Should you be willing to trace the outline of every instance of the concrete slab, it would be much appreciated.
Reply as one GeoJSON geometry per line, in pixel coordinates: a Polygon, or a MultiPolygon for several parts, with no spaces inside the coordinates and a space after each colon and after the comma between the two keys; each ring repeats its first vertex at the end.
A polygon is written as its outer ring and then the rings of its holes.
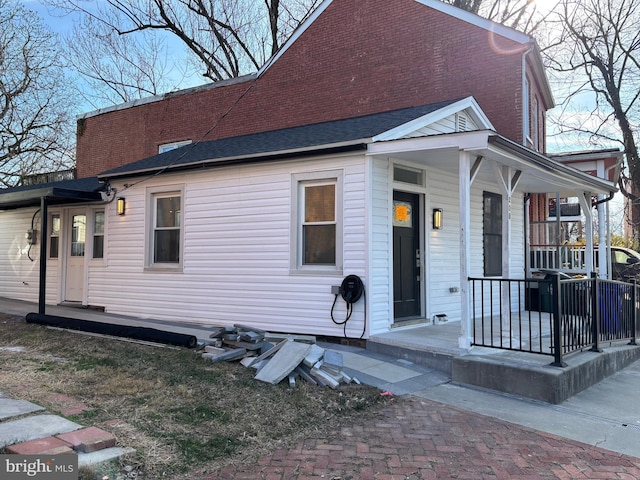
{"type": "Polygon", "coordinates": [[[294,341],[287,341],[271,359],[267,365],[259,371],[255,377],[258,381],[259,380],[276,385],[300,364],[311,349],[311,345],[294,341]]]}
{"type": "Polygon", "coordinates": [[[33,415],[28,417],[16,420],[0,423],[0,448],[13,444],[55,435],[72,431],[79,429],[82,426],[56,415],[33,415]]]}
{"type": "Polygon", "coordinates": [[[126,455],[134,454],[135,450],[130,448],[113,447],[89,453],[78,453],[78,466],[86,466],[99,465],[99,464],[111,461],[116,460],[126,455]]]}
{"type": "Polygon", "coordinates": [[[44,410],[44,408],[40,406],[24,400],[17,400],[0,397],[0,420],[25,415],[44,410]]]}
{"type": "Polygon", "coordinates": [[[400,382],[420,375],[421,374],[409,369],[384,362],[380,362],[377,364],[360,370],[361,372],[389,382],[400,382]]]}
{"type": "Polygon", "coordinates": [[[343,356],[343,365],[354,370],[360,370],[373,367],[381,363],[381,360],[374,358],[358,354],[347,352],[341,352],[343,356]]]}

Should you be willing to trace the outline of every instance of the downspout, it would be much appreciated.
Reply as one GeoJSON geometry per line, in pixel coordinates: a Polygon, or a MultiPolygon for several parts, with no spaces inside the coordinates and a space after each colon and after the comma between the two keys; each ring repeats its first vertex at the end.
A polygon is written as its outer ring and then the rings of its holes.
{"type": "Polygon", "coordinates": [[[46,296],[46,272],[47,250],[48,217],[48,197],[41,197],[41,219],[40,252],[39,279],[39,291],[38,314],[45,314],[46,296]]]}
{"type": "Polygon", "coordinates": [[[608,197],[602,198],[592,203],[592,206],[596,207],[599,215],[599,250],[598,248],[599,263],[600,267],[597,274],[602,278],[610,278],[612,273],[610,268],[611,262],[611,249],[610,226],[610,222],[609,209],[607,203],[613,199],[614,192],[610,192],[608,197]],[[606,271],[603,271],[602,265],[606,266],[606,271]],[[607,248],[602,248],[603,245],[607,248]],[[606,221],[602,222],[604,218],[606,221]]]}
{"type": "MultiPolygon", "coordinates": [[[[525,119],[525,102],[526,104],[526,113],[528,117],[530,113],[529,106],[529,98],[525,99],[526,71],[527,73],[526,62],[526,58],[528,54],[532,52],[534,49],[533,43],[527,50],[523,52],[521,69],[522,69],[521,89],[522,93],[522,131],[523,135],[522,140],[522,145],[526,147],[526,142],[528,134],[527,129],[528,124],[529,126],[529,118],[525,119]]],[[[528,89],[526,93],[529,93],[528,89]]]]}
{"type": "Polygon", "coordinates": [[[527,192],[523,200],[523,216],[524,220],[523,224],[524,228],[524,262],[525,278],[531,278],[531,264],[530,241],[530,201],[532,194],[527,192]]]}

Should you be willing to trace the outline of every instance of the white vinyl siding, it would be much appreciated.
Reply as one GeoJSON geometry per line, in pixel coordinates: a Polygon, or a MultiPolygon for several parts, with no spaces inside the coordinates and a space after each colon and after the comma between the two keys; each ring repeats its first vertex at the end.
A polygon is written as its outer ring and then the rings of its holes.
{"type": "Polygon", "coordinates": [[[370,334],[387,333],[393,319],[393,310],[391,292],[392,287],[390,280],[392,276],[392,257],[390,253],[392,248],[391,231],[391,198],[392,193],[391,180],[391,161],[384,159],[375,159],[372,166],[373,174],[371,190],[372,201],[371,218],[371,254],[369,274],[370,278],[368,295],[370,299],[370,334]]]}
{"type": "MultiPolygon", "coordinates": [[[[13,299],[34,302],[38,301],[40,257],[40,250],[43,237],[40,227],[40,217],[39,210],[34,208],[0,211],[0,264],[0,291],[2,296],[13,299]],[[37,242],[31,246],[26,236],[27,231],[33,228],[37,229],[37,242]]],[[[56,270],[48,273],[47,284],[56,285],[56,270]]],[[[48,295],[47,301],[54,301],[53,297],[48,295]]]]}
{"type": "MultiPolygon", "coordinates": [[[[344,274],[357,274],[366,281],[366,211],[364,186],[366,159],[361,156],[345,156],[337,158],[247,165],[156,177],[127,190],[127,215],[118,218],[114,208],[106,213],[109,234],[108,269],[91,265],[88,294],[90,304],[105,306],[108,312],[167,320],[214,324],[248,323],[268,330],[338,336],[343,336],[342,327],[331,322],[330,311],[334,297],[330,287],[341,284],[343,272],[316,272],[312,275],[293,275],[290,268],[292,201],[292,175],[316,172],[335,178],[335,170],[343,171],[344,200],[338,205],[343,224],[342,254],[344,274]],[[184,184],[182,212],[184,235],[182,268],[179,281],[171,274],[144,268],[145,215],[146,189],[160,191],[177,183],[184,184]]],[[[363,326],[364,301],[356,303],[347,331],[350,336],[359,336],[363,326]]],[[[342,316],[342,305],[337,305],[336,316],[342,316]]]]}

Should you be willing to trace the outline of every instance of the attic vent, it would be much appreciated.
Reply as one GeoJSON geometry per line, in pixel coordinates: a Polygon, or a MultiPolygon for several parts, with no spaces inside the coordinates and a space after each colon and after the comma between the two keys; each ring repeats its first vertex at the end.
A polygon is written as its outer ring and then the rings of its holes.
{"type": "Polygon", "coordinates": [[[456,131],[459,132],[463,132],[467,131],[467,125],[468,119],[466,115],[461,113],[457,113],[459,114],[456,114],[456,131]]]}

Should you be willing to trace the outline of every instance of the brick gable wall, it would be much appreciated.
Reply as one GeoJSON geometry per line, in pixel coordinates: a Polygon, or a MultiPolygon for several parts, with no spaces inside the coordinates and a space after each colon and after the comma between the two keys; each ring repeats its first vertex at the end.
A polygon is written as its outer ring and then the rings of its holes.
{"type": "Polygon", "coordinates": [[[206,140],[362,115],[405,107],[474,96],[499,133],[522,144],[522,45],[425,6],[413,0],[335,0],[282,56],[259,78],[169,98],[159,101],[88,117],[80,122],[77,146],[77,165],[79,177],[89,176],[157,153],[158,145],[187,139],[206,140]]]}

